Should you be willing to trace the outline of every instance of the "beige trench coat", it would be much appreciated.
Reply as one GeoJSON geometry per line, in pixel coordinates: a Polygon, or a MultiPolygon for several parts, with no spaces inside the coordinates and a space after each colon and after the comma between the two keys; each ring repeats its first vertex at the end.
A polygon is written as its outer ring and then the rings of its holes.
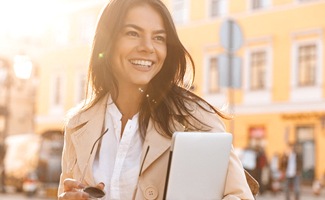
{"type": "MultiPolygon", "coordinates": [[[[85,184],[90,185],[95,185],[92,170],[92,165],[96,153],[90,154],[93,144],[102,132],[106,106],[108,95],[94,106],[83,113],[75,116],[70,119],[65,130],[65,137],[62,159],[62,171],[58,193],[60,195],[63,191],[63,181],[67,178],[80,179],[89,159],[89,163],[84,180],[85,184]]],[[[169,150],[171,143],[171,139],[163,136],[157,132],[151,120],[147,129],[147,134],[143,146],[141,162],[143,165],[141,173],[139,177],[138,186],[134,194],[136,200],[145,200],[162,199],[164,190],[169,154],[169,150]],[[144,161],[144,155],[150,145],[150,148],[144,161]]],[[[228,171],[224,195],[224,199],[254,199],[246,180],[244,171],[241,163],[232,148],[230,156],[228,171]]],[[[212,126],[211,132],[216,131],[224,131],[224,125],[218,116],[204,111],[201,108],[193,109],[193,114],[200,120],[212,126]]],[[[179,123],[175,130],[183,131],[185,127],[179,123]]],[[[97,151],[98,143],[96,143],[93,153],[97,151]]]]}

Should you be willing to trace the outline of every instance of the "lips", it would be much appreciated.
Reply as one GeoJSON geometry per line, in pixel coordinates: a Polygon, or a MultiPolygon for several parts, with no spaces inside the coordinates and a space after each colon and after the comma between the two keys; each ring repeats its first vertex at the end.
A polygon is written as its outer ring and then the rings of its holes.
{"type": "Polygon", "coordinates": [[[130,63],[133,63],[131,64],[136,65],[140,67],[147,67],[147,68],[151,67],[154,63],[153,61],[147,60],[130,60],[130,63]]]}

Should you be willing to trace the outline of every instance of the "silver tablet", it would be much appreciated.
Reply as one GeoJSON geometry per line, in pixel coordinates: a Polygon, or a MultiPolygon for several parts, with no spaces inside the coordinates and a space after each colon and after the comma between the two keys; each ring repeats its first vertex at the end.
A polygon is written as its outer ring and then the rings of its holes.
{"type": "Polygon", "coordinates": [[[215,133],[205,132],[175,132],[173,136],[167,175],[164,195],[164,199],[171,200],[205,200],[219,200],[223,197],[229,159],[232,143],[232,136],[230,133],[222,132],[215,133]]]}

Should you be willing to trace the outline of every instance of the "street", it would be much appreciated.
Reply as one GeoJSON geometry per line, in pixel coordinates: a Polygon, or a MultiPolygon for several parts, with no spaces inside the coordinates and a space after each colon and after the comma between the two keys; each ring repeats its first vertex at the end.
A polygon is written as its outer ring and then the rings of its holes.
{"type": "MultiPolygon", "coordinates": [[[[257,196],[256,200],[285,200],[285,195],[284,193],[280,193],[276,195],[274,195],[270,193],[268,193],[261,195],[257,196]]],[[[324,200],[325,198],[324,192],[321,196],[316,196],[310,193],[302,193],[300,197],[301,200],[324,200]]],[[[293,200],[293,197],[292,198],[293,200]]]]}
{"type": "Polygon", "coordinates": [[[55,183],[54,185],[48,184],[47,187],[41,187],[35,195],[31,196],[27,196],[27,194],[23,192],[16,192],[16,190],[12,187],[6,187],[6,193],[0,193],[0,200],[53,200],[57,199],[56,196],[57,190],[57,186],[55,183]]]}
{"type": "Polygon", "coordinates": [[[49,198],[40,196],[33,196],[29,197],[26,195],[22,193],[0,193],[0,200],[53,200],[57,198],[51,197],[53,198],[49,198]]]}
{"type": "MultiPolygon", "coordinates": [[[[25,194],[21,193],[13,193],[1,194],[0,192],[0,200],[54,200],[57,198],[53,197],[46,197],[46,195],[44,194],[38,194],[37,196],[27,197],[25,194]]],[[[303,187],[301,192],[301,196],[300,199],[303,200],[324,200],[325,198],[325,191],[324,188],[320,196],[317,196],[313,195],[313,194],[310,187],[303,187]]],[[[285,198],[284,194],[283,192],[277,193],[279,194],[274,195],[269,192],[266,192],[265,194],[257,196],[256,200],[284,200],[285,198]]]]}
{"type": "MultiPolygon", "coordinates": [[[[314,195],[312,191],[312,188],[308,186],[302,186],[301,191],[301,193],[300,200],[324,200],[325,198],[325,191],[324,189],[322,190],[320,195],[318,196],[314,195]]],[[[284,192],[280,192],[276,194],[272,194],[272,193],[268,191],[261,195],[258,195],[256,199],[259,200],[285,200],[285,194],[284,192]]],[[[293,198],[293,194],[291,198],[292,200],[293,198]]]]}
{"type": "Polygon", "coordinates": [[[5,194],[1,193],[0,196],[0,200],[53,200],[57,198],[54,198],[39,197],[35,197],[37,196],[28,197],[24,194],[20,193],[9,193],[5,194]]]}

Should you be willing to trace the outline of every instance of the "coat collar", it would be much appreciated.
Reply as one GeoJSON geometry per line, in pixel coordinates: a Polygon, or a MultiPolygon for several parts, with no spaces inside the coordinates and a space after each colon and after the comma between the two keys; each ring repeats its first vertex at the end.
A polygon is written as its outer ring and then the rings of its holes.
{"type": "Polygon", "coordinates": [[[100,136],[103,132],[104,123],[106,106],[107,105],[108,95],[106,95],[97,103],[92,107],[85,111],[73,117],[67,127],[69,129],[75,129],[71,135],[71,139],[75,149],[77,157],[77,164],[81,172],[80,177],[86,168],[86,172],[84,181],[91,185],[95,185],[94,180],[92,174],[92,164],[94,160],[97,150],[98,142],[95,144],[96,141],[100,136]],[[91,154],[92,147],[93,149],[92,154],[91,154]]]}
{"type": "MultiPolygon", "coordinates": [[[[143,166],[141,168],[141,174],[157,159],[165,152],[170,149],[172,139],[170,138],[172,137],[164,136],[158,132],[158,126],[155,126],[155,125],[152,119],[149,122],[147,130],[147,134],[143,145],[142,153],[141,162],[143,166]]],[[[184,131],[185,127],[181,124],[176,122],[175,130],[180,131],[184,131]]]]}
{"type": "MultiPolygon", "coordinates": [[[[74,116],[67,127],[71,129],[77,129],[72,133],[71,137],[77,156],[77,163],[81,173],[81,177],[86,167],[87,169],[84,180],[91,185],[95,185],[94,179],[92,175],[92,167],[99,143],[98,142],[94,145],[95,141],[100,137],[104,130],[104,122],[107,103],[109,95],[105,95],[99,102],[89,109],[85,111],[79,115],[74,116]],[[93,152],[90,156],[90,154],[93,147],[93,152]],[[88,166],[86,166],[88,162],[88,166]]],[[[142,150],[141,163],[143,166],[140,173],[142,173],[158,158],[165,152],[168,150],[171,145],[171,138],[166,136],[161,135],[158,131],[152,119],[150,119],[149,122],[145,139],[142,150]]],[[[180,123],[176,125],[175,130],[184,131],[184,126],[180,123]]]]}
{"type": "Polygon", "coordinates": [[[154,126],[154,123],[150,120],[148,125],[146,138],[145,139],[142,150],[141,163],[142,166],[140,170],[141,170],[141,174],[159,157],[166,151],[168,150],[171,144],[171,139],[164,136],[158,133],[154,126]]]}

